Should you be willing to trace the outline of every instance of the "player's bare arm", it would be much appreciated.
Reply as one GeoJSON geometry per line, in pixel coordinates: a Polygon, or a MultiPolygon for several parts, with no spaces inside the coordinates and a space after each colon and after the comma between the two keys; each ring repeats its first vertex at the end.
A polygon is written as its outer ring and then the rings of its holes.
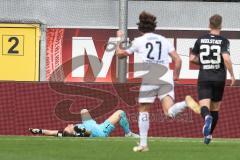
{"type": "Polygon", "coordinates": [[[233,71],[232,62],[230,58],[230,55],[227,53],[223,53],[222,56],[224,60],[224,63],[226,67],[229,72],[231,77],[231,82],[232,80],[231,85],[232,87],[234,85],[236,80],[235,81],[235,77],[233,71]]]}
{"type": "Polygon", "coordinates": [[[53,130],[43,129],[33,128],[29,128],[29,131],[33,134],[39,134],[47,136],[60,136],[58,137],[62,136],[62,132],[58,130],[53,130]]]}
{"type": "MultiPolygon", "coordinates": [[[[121,42],[119,42],[118,41],[116,50],[116,54],[119,58],[123,58],[129,56],[129,54],[123,49],[122,49],[120,45],[121,45],[121,42]]],[[[119,30],[116,32],[116,34],[118,39],[121,39],[124,35],[123,31],[119,30]]]]}
{"type": "Polygon", "coordinates": [[[177,53],[176,51],[173,51],[169,53],[169,54],[174,62],[175,63],[174,76],[174,80],[177,80],[179,78],[182,62],[182,61],[180,57],[177,53]]]}
{"type": "Polygon", "coordinates": [[[199,57],[197,55],[191,54],[190,55],[190,62],[194,64],[199,65],[199,57]]]}

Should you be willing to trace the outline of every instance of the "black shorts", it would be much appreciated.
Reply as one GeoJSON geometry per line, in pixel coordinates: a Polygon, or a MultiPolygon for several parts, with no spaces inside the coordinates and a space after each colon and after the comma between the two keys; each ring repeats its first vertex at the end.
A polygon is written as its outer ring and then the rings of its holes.
{"type": "Polygon", "coordinates": [[[198,82],[198,96],[199,100],[206,99],[210,99],[215,102],[218,102],[222,100],[224,91],[225,83],[225,81],[208,81],[204,82],[198,82]]]}

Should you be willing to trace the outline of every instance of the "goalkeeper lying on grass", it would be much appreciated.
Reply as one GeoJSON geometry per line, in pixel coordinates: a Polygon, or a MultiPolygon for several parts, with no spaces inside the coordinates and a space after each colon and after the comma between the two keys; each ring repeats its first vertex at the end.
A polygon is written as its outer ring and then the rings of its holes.
{"type": "Polygon", "coordinates": [[[97,124],[95,120],[93,120],[90,114],[87,109],[82,109],[81,112],[82,123],[76,124],[70,124],[61,131],[57,130],[50,130],[34,128],[29,128],[29,131],[33,134],[40,134],[48,136],[59,136],[80,137],[108,137],[115,128],[114,124],[115,126],[118,122],[124,131],[126,137],[139,137],[138,135],[132,132],[131,131],[129,127],[129,123],[127,118],[125,112],[121,110],[118,110],[111,115],[108,119],[103,122],[105,123],[97,124]]]}

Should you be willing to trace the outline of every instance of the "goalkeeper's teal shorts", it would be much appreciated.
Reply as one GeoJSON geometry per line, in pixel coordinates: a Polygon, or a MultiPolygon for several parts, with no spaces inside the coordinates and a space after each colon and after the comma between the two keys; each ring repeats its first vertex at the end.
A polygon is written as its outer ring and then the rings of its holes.
{"type": "Polygon", "coordinates": [[[107,120],[106,120],[102,123],[101,124],[97,124],[95,120],[91,119],[89,120],[83,121],[83,125],[82,123],[76,125],[80,128],[85,128],[86,130],[91,132],[90,138],[91,137],[108,137],[110,134],[115,128],[115,127],[112,123],[107,120]]]}
{"type": "Polygon", "coordinates": [[[99,124],[99,128],[103,131],[106,137],[108,137],[110,134],[115,128],[115,127],[109,120],[105,120],[103,123],[99,124]]]}

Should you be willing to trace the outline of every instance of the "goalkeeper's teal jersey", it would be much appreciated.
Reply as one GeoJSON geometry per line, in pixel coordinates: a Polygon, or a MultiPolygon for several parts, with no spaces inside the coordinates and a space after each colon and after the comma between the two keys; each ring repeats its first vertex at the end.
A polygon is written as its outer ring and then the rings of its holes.
{"type": "Polygon", "coordinates": [[[78,128],[85,128],[86,130],[91,132],[90,138],[91,137],[105,137],[109,136],[109,135],[114,129],[115,128],[113,124],[111,124],[107,119],[104,123],[100,124],[97,124],[95,120],[91,119],[91,120],[82,121],[84,122],[81,124],[77,124],[78,128]]]}

